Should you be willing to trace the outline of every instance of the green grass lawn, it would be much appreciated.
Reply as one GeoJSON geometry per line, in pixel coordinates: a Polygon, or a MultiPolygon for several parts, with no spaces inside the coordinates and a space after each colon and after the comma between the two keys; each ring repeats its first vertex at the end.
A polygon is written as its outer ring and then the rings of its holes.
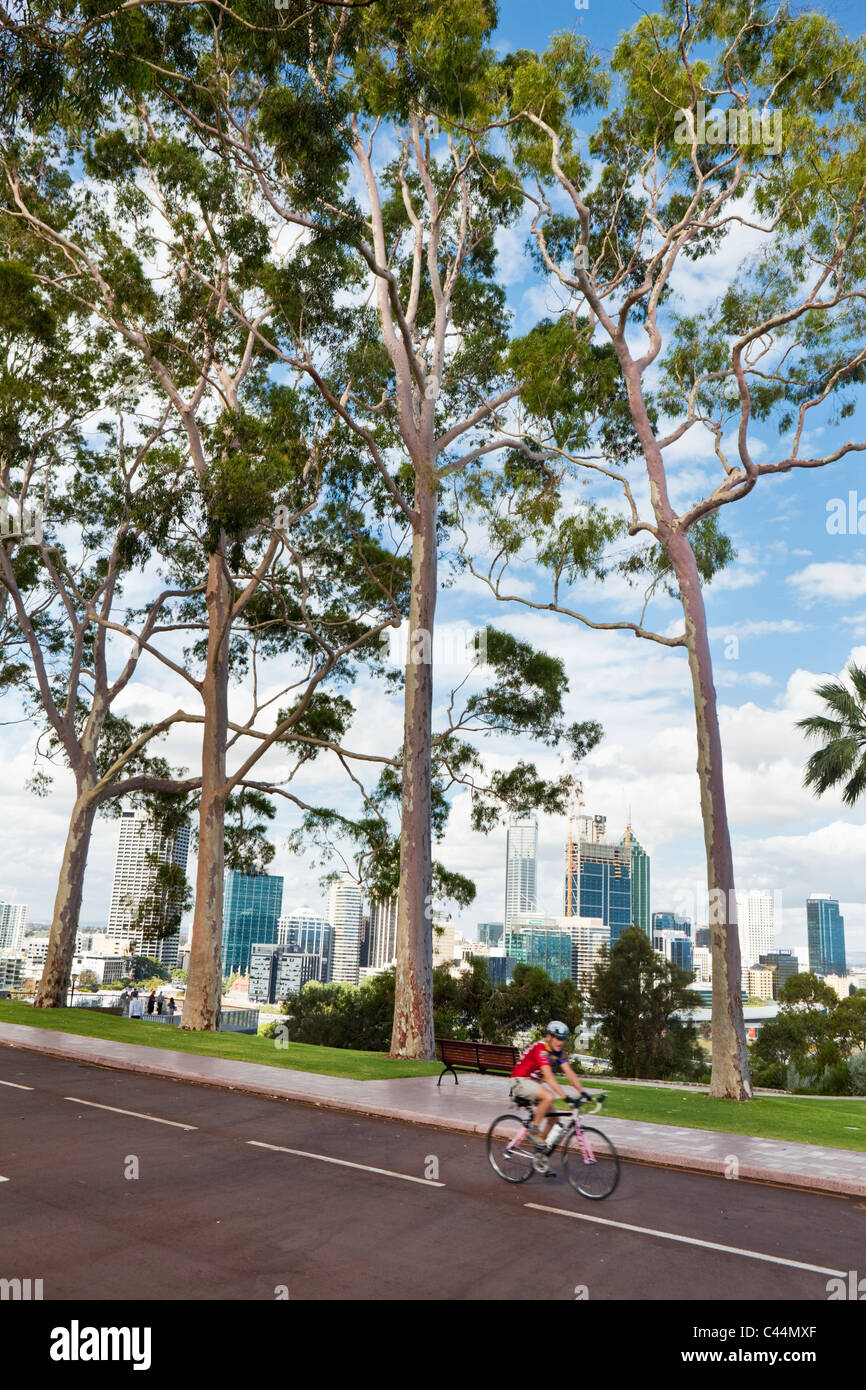
{"type": "MultiPolygon", "coordinates": [[[[598,1118],[603,1121],[603,1116],[699,1129],[708,1129],[736,1134],[862,1151],[866,1150],[866,1101],[846,1098],[761,1097],[744,1104],[712,1098],[705,1094],[623,1084],[610,1086],[608,1097],[598,1118]]],[[[605,1089],[604,1080],[593,1078],[587,1081],[587,1090],[592,1094],[605,1089]]],[[[587,1115],[587,1124],[594,1124],[593,1118],[587,1115]]]]}
{"type": "Polygon", "coordinates": [[[216,1057],[227,1060],[252,1062],[289,1069],[360,1080],[373,1080],[438,1074],[442,1063],[395,1060],[382,1053],[327,1048],[290,1042],[287,1047],[278,1047],[272,1039],[234,1033],[187,1033],[175,1025],[152,1023],[110,1015],[101,1017],[99,1010],[86,1008],[36,1009],[25,1003],[0,1000],[0,1022],[33,1026],[114,1041],[216,1057]]]}

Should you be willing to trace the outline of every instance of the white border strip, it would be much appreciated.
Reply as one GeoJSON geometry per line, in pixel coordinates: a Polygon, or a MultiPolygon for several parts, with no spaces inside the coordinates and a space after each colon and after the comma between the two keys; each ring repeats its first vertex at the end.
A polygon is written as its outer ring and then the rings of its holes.
{"type": "Polygon", "coordinates": [[[250,1140],[246,1142],[251,1145],[303,1157],[373,1173],[392,1177],[420,1184],[426,1187],[445,1187],[445,1183],[433,1180],[400,1173],[332,1157],[275,1145],[259,1141],[250,1140]]]}
{"type": "Polygon", "coordinates": [[[623,1230],[692,1245],[713,1250],[755,1259],[779,1265],[832,1276],[847,1277],[847,1271],[817,1266],[789,1259],[707,1241],[696,1238],[643,1227],[533,1203],[525,1203],[526,1207],[544,1212],[603,1225],[623,1230]]]}
{"type": "Polygon", "coordinates": [[[11,1082],[10,1081],[0,1080],[0,1085],[28,1091],[34,1091],[33,1087],[11,1082]]]}
{"type": "Polygon", "coordinates": [[[180,1128],[187,1131],[195,1131],[198,1127],[142,1113],[110,1106],[72,1097],[63,1097],[67,1101],[138,1118],[143,1118],[150,1121],[180,1128]]]}

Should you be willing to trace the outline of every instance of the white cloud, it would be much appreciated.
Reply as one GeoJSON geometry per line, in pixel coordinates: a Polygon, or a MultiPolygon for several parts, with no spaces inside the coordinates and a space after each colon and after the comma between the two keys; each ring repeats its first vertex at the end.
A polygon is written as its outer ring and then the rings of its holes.
{"type": "Polygon", "coordinates": [[[821,600],[841,602],[863,597],[866,593],[866,564],[836,562],[814,563],[791,575],[789,581],[798,593],[801,601],[808,607],[815,601],[821,600]]]}

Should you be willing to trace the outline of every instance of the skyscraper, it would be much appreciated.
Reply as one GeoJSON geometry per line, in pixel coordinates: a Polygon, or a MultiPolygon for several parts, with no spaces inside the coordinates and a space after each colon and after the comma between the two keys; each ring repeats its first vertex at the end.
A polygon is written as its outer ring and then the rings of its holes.
{"type": "Polygon", "coordinates": [[[385,969],[396,962],[398,900],[396,895],[382,902],[372,901],[370,913],[371,924],[370,933],[370,948],[368,958],[368,968],[376,970],[385,969]]]}
{"type": "Polygon", "coordinates": [[[631,846],[610,844],[604,840],[606,817],[579,816],[575,827],[570,823],[566,855],[564,902],[564,916],[595,920],[609,929],[611,945],[632,923],[631,846]]]}
{"type": "Polygon", "coordinates": [[[774,950],[774,900],[771,894],[758,891],[736,893],[736,900],[741,956],[742,984],[745,989],[748,985],[747,974],[750,967],[756,965],[761,954],[765,954],[774,950]]]}
{"type": "Polygon", "coordinates": [[[537,853],[538,831],[537,820],[533,817],[522,819],[512,815],[508,826],[506,853],[506,882],[504,928],[507,933],[512,914],[537,911],[537,853]]]}
{"type": "Polygon", "coordinates": [[[293,912],[284,912],[278,919],[278,944],[294,951],[319,957],[320,967],[317,978],[324,982],[331,980],[333,952],[333,930],[330,923],[321,915],[304,906],[293,912]]]}
{"type": "Polygon", "coordinates": [[[250,969],[252,944],[257,943],[277,945],[284,881],[282,876],[243,874],[229,869],[225,876],[222,952],[224,978],[234,973],[247,975],[250,969]]]}
{"type": "Polygon", "coordinates": [[[823,977],[829,974],[846,975],[847,971],[844,928],[844,919],[840,913],[838,900],[823,894],[813,894],[806,900],[809,970],[823,977]]]}
{"type": "Polygon", "coordinates": [[[165,937],[156,934],[165,926],[166,903],[157,891],[159,863],[173,863],[185,873],[190,839],[190,825],[180,826],[173,835],[166,835],[143,809],[121,813],[115,871],[106,936],[120,954],[132,941],[134,952],[157,960],[170,969],[177,966],[179,931],[165,937]],[[138,926],[134,926],[144,903],[150,904],[145,918],[138,926]]]}
{"type": "Polygon", "coordinates": [[[27,915],[27,906],[22,904],[6,903],[0,902],[0,951],[12,953],[18,953],[22,948],[27,915]]]}
{"type": "Polygon", "coordinates": [[[650,858],[643,847],[634,835],[628,823],[621,844],[631,850],[631,923],[640,926],[648,938],[651,938],[650,919],[650,858]]]}
{"type": "Polygon", "coordinates": [[[333,928],[333,961],[332,980],[357,985],[359,981],[359,961],[362,907],[362,896],[360,887],[349,874],[344,874],[330,887],[327,916],[333,928]]]}

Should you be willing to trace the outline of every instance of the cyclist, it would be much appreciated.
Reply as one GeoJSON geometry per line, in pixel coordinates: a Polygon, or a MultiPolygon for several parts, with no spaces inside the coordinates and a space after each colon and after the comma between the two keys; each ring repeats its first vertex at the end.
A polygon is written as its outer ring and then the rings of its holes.
{"type": "Polygon", "coordinates": [[[513,1099],[535,1103],[530,1130],[538,1147],[542,1148],[553,1121],[546,1118],[557,1096],[567,1099],[568,1094],[557,1081],[555,1073],[561,1073],[582,1097],[585,1093],[564,1052],[565,1042],[571,1033],[568,1026],[561,1021],[553,1020],[547,1026],[544,1040],[536,1043],[527,1050],[513,1069],[510,1093],[513,1099]]]}

